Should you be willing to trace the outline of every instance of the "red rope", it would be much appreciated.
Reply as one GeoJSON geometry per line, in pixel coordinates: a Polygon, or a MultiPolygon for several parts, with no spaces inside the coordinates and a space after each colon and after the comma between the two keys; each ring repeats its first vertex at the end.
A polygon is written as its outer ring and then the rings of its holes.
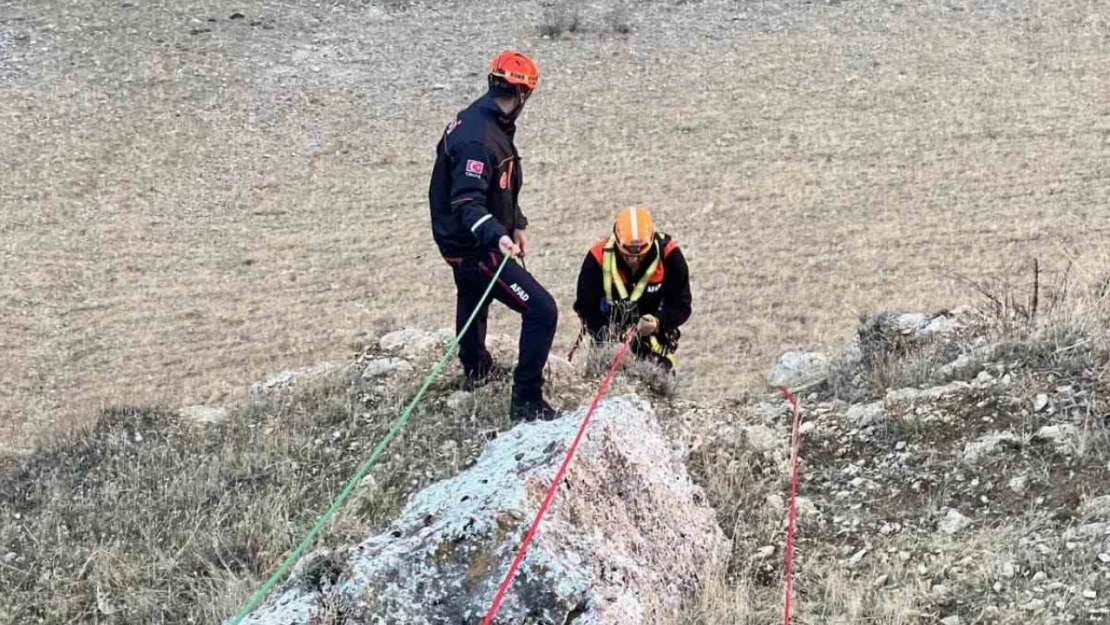
{"type": "Polygon", "coordinates": [[[480,625],[487,625],[491,624],[511,583],[540,524],[542,519],[553,499],[585,431],[593,413],[612,380],[620,363],[629,347],[632,335],[630,331],[616,355],[603,381],[593,399],[580,425],[576,435],[564,459],[548,489],[530,528],[525,536],[520,548],[498,589],[492,604],[480,625]]]}
{"type": "Polygon", "coordinates": [[[800,423],[800,408],[797,400],[785,387],[779,386],[779,390],[793,407],[793,422],[791,448],[792,459],[791,494],[790,492],[789,515],[785,560],[785,594],[783,624],[790,625],[792,611],[792,591],[796,510],[796,505],[798,482],[798,461],[800,441],[799,427],[800,423]]]}

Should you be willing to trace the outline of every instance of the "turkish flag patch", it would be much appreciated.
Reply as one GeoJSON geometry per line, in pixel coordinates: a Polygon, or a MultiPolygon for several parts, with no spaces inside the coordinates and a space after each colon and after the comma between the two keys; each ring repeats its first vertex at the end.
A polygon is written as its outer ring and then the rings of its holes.
{"type": "Polygon", "coordinates": [[[479,160],[471,160],[466,161],[466,172],[471,174],[482,175],[484,171],[484,163],[479,160]]]}

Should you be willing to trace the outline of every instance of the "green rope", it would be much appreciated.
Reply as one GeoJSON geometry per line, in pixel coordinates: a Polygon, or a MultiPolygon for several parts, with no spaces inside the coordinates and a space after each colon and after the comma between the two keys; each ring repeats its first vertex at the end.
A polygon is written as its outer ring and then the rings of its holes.
{"type": "Polygon", "coordinates": [[[327,523],[357,485],[374,465],[385,448],[407,422],[413,410],[430,385],[439,374],[447,361],[453,354],[461,338],[465,334],[498,280],[501,273],[511,257],[505,256],[467,322],[451,342],[446,353],[434,367],[409,405],[394,422],[386,436],[378,443],[369,457],[359,468],[327,510],[318,520],[305,538],[239,612],[227,625],[238,625],[272,590],[315,539],[327,523]]]}

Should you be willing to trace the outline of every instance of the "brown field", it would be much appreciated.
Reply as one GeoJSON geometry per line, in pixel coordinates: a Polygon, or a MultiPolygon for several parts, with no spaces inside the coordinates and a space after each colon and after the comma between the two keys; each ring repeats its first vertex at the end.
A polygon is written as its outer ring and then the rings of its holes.
{"type": "MultiPolygon", "coordinates": [[[[520,122],[526,207],[536,248],[527,265],[553,292],[563,310],[556,354],[564,355],[578,327],[571,310],[576,269],[589,243],[604,233],[618,206],[646,204],[690,256],[695,304],[681,354],[687,395],[706,397],[732,393],[759,380],[783,349],[821,345],[850,331],[860,310],[941,309],[972,297],[950,275],[981,276],[1033,257],[1054,261],[1110,240],[1110,16],[1101,0],[749,1],[670,1],[580,4],[578,28],[550,39],[540,33],[559,18],[538,2],[183,2],[0,1],[0,441],[12,449],[42,434],[86,424],[101,406],[235,402],[251,382],[273,372],[347,357],[358,343],[397,326],[443,326],[453,317],[453,284],[428,234],[426,194],[434,142],[453,113],[481,93],[486,62],[501,47],[518,46],[534,56],[542,69],[541,88],[520,122]]],[[[491,331],[516,333],[516,319],[498,311],[491,331]]]]}

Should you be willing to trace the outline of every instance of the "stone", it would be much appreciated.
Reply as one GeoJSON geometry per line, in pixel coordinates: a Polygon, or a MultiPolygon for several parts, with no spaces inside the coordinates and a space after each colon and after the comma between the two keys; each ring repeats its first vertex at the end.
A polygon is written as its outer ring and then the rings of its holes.
{"type": "Polygon", "coordinates": [[[753,416],[756,421],[764,425],[770,425],[788,422],[788,418],[792,415],[792,410],[789,404],[785,401],[778,402],[760,402],[753,407],[753,416]]]}
{"type": "Polygon", "coordinates": [[[396,354],[402,354],[408,357],[419,356],[435,348],[446,347],[454,338],[454,333],[450,330],[445,328],[432,332],[409,328],[385,334],[379,341],[379,346],[383,351],[396,354]]]}
{"type": "Polygon", "coordinates": [[[1034,599],[1019,607],[1026,611],[1038,612],[1045,609],[1047,605],[1046,601],[1039,599],[1034,599]]]}
{"type": "Polygon", "coordinates": [[[887,416],[886,409],[883,402],[873,402],[866,404],[852,404],[848,409],[846,416],[848,421],[859,427],[866,427],[884,421],[887,416]]]}
{"type": "MultiPolygon", "coordinates": [[[[599,405],[571,466],[501,606],[497,622],[577,623],[593,625],[654,625],[666,622],[699,588],[699,581],[720,573],[731,547],[703,493],[674,454],[649,404],[633,395],[608,398],[599,405]]],[[[337,548],[328,558],[330,565],[313,569],[328,573],[293,575],[244,621],[245,625],[307,624],[339,606],[348,625],[423,625],[476,622],[486,611],[583,417],[581,410],[551,421],[520,424],[491,441],[473,466],[453,478],[434,484],[412,496],[398,519],[357,545],[337,548]]]]}
{"type": "Polygon", "coordinates": [[[769,384],[776,387],[783,386],[790,390],[795,390],[815,385],[827,379],[830,367],[830,361],[828,357],[820,353],[799,351],[788,351],[781,356],[777,364],[768,377],[769,384]]]}
{"type": "Polygon", "coordinates": [[[814,517],[818,515],[818,509],[809,497],[798,497],[796,501],[796,512],[799,517],[814,517]]]}
{"type": "Polygon", "coordinates": [[[926,389],[907,388],[887,390],[886,401],[890,403],[912,403],[921,400],[935,400],[969,391],[971,387],[967,382],[957,381],[941,386],[933,387],[926,389]]]}
{"type": "Polygon", "coordinates": [[[464,391],[458,390],[453,392],[446,398],[445,403],[453,415],[460,415],[469,411],[469,407],[474,394],[464,391]]]}
{"type": "Polygon", "coordinates": [[[382,377],[401,372],[409,372],[413,371],[413,366],[407,361],[403,359],[394,357],[380,357],[368,361],[364,369],[362,376],[364,380],[382,377]]]}
{"type": "Polygon", "coordinates": [[[1057,425],[1047,425],[1039,429],[1035,436],[1036,439],[1051,442],[1058,452],[1065,453],[1069,453],[1074,450],[1076,444],[1079,437],[1079,430],[1075,425],[1069,424],[1061,424],[1057,425]]]}
{"type": "Polygon", "coordinates": [[[1096,591],[1091,589],[1083,590],[1083,596],[1085,599],[1092,600],[1096,599],[1098,595],[1096,591]]]}
{"type": "Polygon", "coordinates": [[[999,572],[1002,577],[1006,579],[1013,579],[1016,575],[1016,568],[1013,562],[1007,561],[1002,564],[999,572]]]}
{"type": "Polygon", "coordinates": [[[760,425],[752,425],[741,428],[744,444],[757,453],[772,451],[784,443],[775,431],[766,426],[760,425]]]}
{"type": "Polygon", "coordinates": [[[1008,481],[1008,488],[1016,494],[1023,494],[1027,488],[1028,480],[1027,476],[1017,476],[1008,481]]]}
{"type": "Polygon", "coordinates": [[[959,616],[954,615],[945,618],[940,621],[941,625],[960,625],[961,621],[959,616]]]}
{"type": "Polygon", "coordinates": [[[976,463],[1002,449],[1020,447],[1020,439],[1014,434],[1007,432],[992,432],[966,444],[963,453],[963,461],[972,464],[976,463]]]}
{"type": "Polygon", "coordinates": [[[756,559],[766,559],[772,556],[775,552],[775,548],[772,544],[761,548],[756,552],[756,559]]]}
{"type": "Polygon", "coordinates": [[[205,425],[211,424],[215,425],[225,421],[227,417],[227,410],[221,407],[216,407],[200,405],[195,405],[183,408],[178,411],[179,416],[198,424],[205,425]]]}
{"type": "Polygon", "coordinates": [[[939,524],[939,529],[950,535],[954,535],[963,531],[971,524],[972,521],[955,509],[949,508],[946,512],[944,519],[939,524]]]}
{"type": "Polygon", "coordinates": [[[991,384],[995,382],[995,378],[989,371],[983,370],[977,375],[976,380],[979,384],[983,385],[987,385],[991,384]]]}
{"type": "Polygon", "coordinates": [[[1042,393],[1036,395],[1033,402],[1033,407],[1035,412],[1040,412],[1046,409],[1049,403],[1049,399],[1047,394],[1042,393]]]}
{"type": "Polygon", "coordinates": [[[311,367],[298,370],[284,371],[259,382],[252,384],[250,388],[250,397],[252,402],[260,401],[270,394],[282,390],[286,390],[322,376],[344,366],[338,363],[326,362],[311,367]]]}

